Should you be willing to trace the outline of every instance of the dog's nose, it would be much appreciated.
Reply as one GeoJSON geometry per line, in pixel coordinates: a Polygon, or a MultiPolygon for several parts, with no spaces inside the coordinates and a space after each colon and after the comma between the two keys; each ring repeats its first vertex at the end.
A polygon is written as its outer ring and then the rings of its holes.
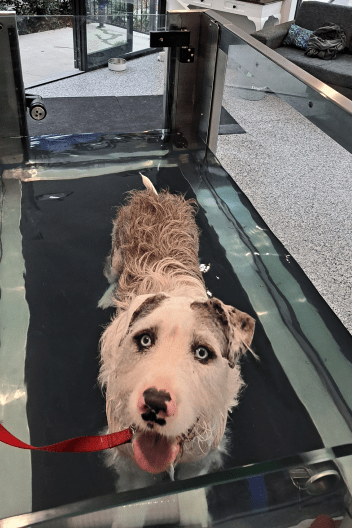
{"type": "Polygon", "coordinates": [[[170,393],[164,390],[159,390],[154,387],[150,387],[144,391],[138,401],[138,406],[139,410],[149,417],[153,414],[158,415],[163,418],[174,415],[176,411],[176,403],[171,397],[170,393]]]}

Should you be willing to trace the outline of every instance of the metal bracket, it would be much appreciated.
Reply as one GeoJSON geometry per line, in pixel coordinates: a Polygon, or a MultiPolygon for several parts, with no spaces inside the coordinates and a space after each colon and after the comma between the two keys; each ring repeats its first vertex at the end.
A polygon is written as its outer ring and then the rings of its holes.
{"type": "Polygon", "coordinates": [[[188,142],[181,132],[177,132],[175,137],[173,138],[173,142],[176,147],[177,148],[181,149],[183,148],[187,148],[188,146],[188,142]]]}
{"type": "Polygon", "coordinates": [[[188,47],[190,43],[190,31],[186,30],[173,30],[169,31],[150,31],[150,47],[152,48],[181,47],[188,47]]]}
{"type": "Polygon", "coordinates": [[[180,51],[180,62],[183,63],[193,63],[194,61],[195,48],[189,47],[182,47],[180,51]]]}

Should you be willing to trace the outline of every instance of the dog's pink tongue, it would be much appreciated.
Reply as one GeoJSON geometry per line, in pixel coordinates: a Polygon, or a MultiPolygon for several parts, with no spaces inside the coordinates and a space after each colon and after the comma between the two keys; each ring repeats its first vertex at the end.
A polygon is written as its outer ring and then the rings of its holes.
{"type": "Polygon", "coordinates": [[[152,473],[159,473],[165,471],[175,459],[179,450],[179,445],[160,435],[148,433],[141,433],[133,442],[134,452],[134,456],[137,463],[142,470],[152,473]]]}

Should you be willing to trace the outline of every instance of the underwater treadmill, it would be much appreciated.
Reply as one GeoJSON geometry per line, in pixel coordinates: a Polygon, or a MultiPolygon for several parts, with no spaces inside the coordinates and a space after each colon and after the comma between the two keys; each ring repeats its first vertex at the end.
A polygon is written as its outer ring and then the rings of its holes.
{"type": "MultiPolygon", "coordinates": [[[[115,124],[106,110],[107,127],[102,119],[93,131],[94,119],[85,127],[83,106],[75,113],[75,104],[85,105],[83,98],[66,101],[75,117],[70,121],[71,133],[49,115],[63,107],[65,98],[48,97],[47,117],[40,122],[28,122],[14,16],[2,14],[1,48],[8,52],[1,74],[0,101],[9,101],[0,118],[2,187],[0,276],[1,280],[0,417],[3,427],[32,446],[50,445],[74,437],[101,434],[106,426],[105,401],[97,383],[99,367],[99,340],[114,311],[99,309],[98,302],[108,287],[102,268],[111,245],[111,227],[117,206],[122,205],[129,191],[144,189],[140,173],[148,177],[158,191],[165,189],[195,199],[200,206],[195,219],[200,230],[200,262],[209,294],[251,315],[257,321],[252,347],[260,361],[247,353],[240,362],[245,386],[238,405],[227,419],[228,449],[222,468],[191,478],[168,478],[147,487],[116,494],[114,476],[104,465],[102,453],[51,453],[22,450],[0,443],[0,527],[191,526],[180,505],[186,492],[201,491],[206,499],[210,526],[291,527],[322,515],[343,519],[342,527],[352,526],[352,336],[216,157],[218,135],[247,134],[223,100],[224,92],[237,98],[237,104],[255,104],[264,97],[284,103],[350,153],[352,103],[209,10],[168,12],[166,27],[152,36],[155,40],[163,32],[166,55],[164,96],[120,97],[118,104],[127,125],[115,124]],[[189,45],[178,39],[180,33],[189,33],[189,45]],[[139,517],[138,508],[144,500],[146,513],[139,517]],[[191,61],[186,52],[188,48],[194,51],[191,61]],[[136,121],[131,133],[128,122],[136,121]]],[[[127,64],[138,66],[138,59],[127,64]]]]}

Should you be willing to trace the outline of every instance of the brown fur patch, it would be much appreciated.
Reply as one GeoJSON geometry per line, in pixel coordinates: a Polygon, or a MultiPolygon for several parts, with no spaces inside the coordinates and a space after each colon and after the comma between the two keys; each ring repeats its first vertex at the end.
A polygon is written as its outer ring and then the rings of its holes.
{"type": "Polygon", "coordinates": [[[169,292],[182,286],[201,289],[203,298],[206,294],[205,286],[199,266],[198,258],[199,240],[199,232],[194,218],[196,202],[192,200],[186,200],[181,196],[171,194],[165,191],[157,195],[151,191],[134,191],[127,204],[119,209],[117,216],[114,222],[112,255],[111,262],[114,263],[114,257],[118,252],[118,268],[119,276],[116,305],[118,309],[125,310],[134,296],[150,293],[169,292]]]}
{"type": "Polygon", "coordinates": [[[191,303],[190,308],[196,312],[201,322],[206,324],[209,329],[214,335],[220,345],[222,355],[226,356],[228,345],[228,333],[224,327],[223,322],[216,317],[210,307],[208,302],[203,302],[195,301],[191,303]]]}

